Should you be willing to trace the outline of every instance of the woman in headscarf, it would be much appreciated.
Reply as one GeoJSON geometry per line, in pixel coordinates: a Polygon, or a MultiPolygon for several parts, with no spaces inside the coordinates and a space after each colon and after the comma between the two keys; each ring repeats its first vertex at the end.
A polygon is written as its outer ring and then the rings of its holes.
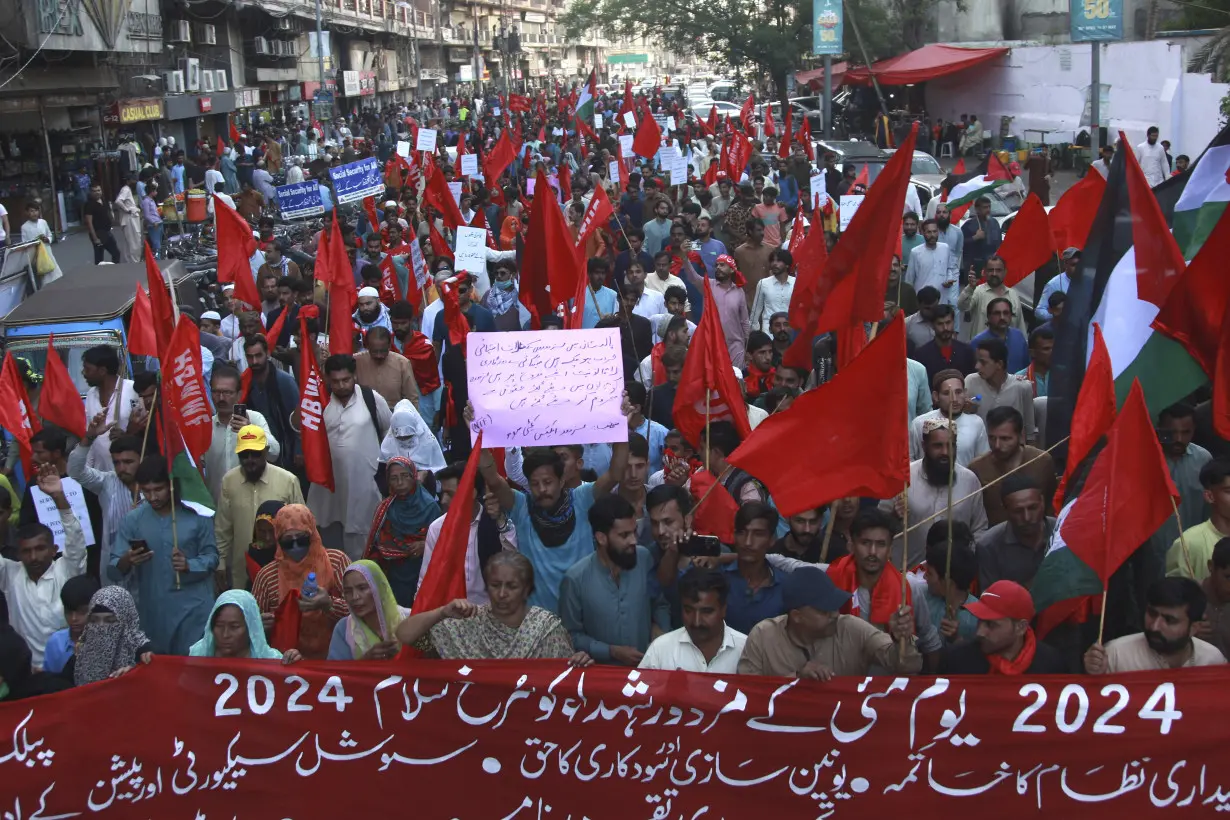
{"type": "Polygon", "coordinates": [[[238,193],[240,189],[237,172],[237,167],[234,147],[226,147],[220,158],[219,169],[223,176],[225,184],[225,192],[233,195],[238,193]]]}
{"type": "Polygon", "coordinates": [[[531,318],[530,313],[520,301],[516,276],[515,262],[503,261],[496,264],[492,285],[483,295],[480,304],[492,313],[497,331],[517,331],[529,329],[531,318]]]}
{"type": "Polygon", "coordinates": [[[274,619],[280,606],[294,594],[301,617],[297,649],[305,659],[325,659],[334,625],[349,613],[342,594],[341,577],[349,561],[344,552],[325,548],[322,543],[314,515],[304,504],[292,504],[282,507],[274,517],[274,527],[277,546],[274,561],[259,570],[253,583],[253,594],[265,621],[274,619]],[[317,591],[308,598],[301,594],[312,573],[317,591]]]}
{"type": "Polygon", "coordinates": [[[500,249],[505,251],[510,250],[515,250],[517,237],[522,233],[522,222],[515,216],[507,216],[502,222],[500,234],[500,249]]]}
{"type": "Polygon", "coordinates": [[[542,659],[568,659],[572,665],[588,666],[594,663],[587,653],[574,651],[569,634],[556,614],[539,607],[527,604],[534,587],[534,573],[531,561],[519,552],[505,551],[493,555],[486,563],[484,570],[490,605],[478,606],[464,599],[455,599],[443,607],[409,616],[396,629],[397,640],[407,645],[429,638],[434,654],[443,659],[455,660],[542,659]]]}
{"type": "Polygon", "coordinates": [[[123,586],[105,586],[93,595],[90,604],[90,614],[74,653],[64,668],[63,675],[72,679],[78,686],[120,676],[131,670],[138,662],[148,664],[152,658],[151,643],[141,629],[136,605],[130,593],[123,586]]]}
{"type": "Polygon", "coordinates": [[[279,510],[285,506],[283,502],[276,500],[269,500],[262,503],[258,508],[251,541],[246,554],[247,574],[250,586],[260,570],[275,560],[278,544],[275,532],[274,521],[279,510]]]}
{"type": "Polygon", "coordinates": [[[131,173],[128,178],[121,187],[114,201],[114,207],[119,245],[123,261],[127,263],[135,263],[143,260],[143,234],[141,209],[136,197],[137,176],[131,173]]]}
{"type": "Polygon", "coordinates": [[[425,544],[427,527],[442,514],[438,503],[420,484],[415,463],[401,455],[388,459],[387,472],[389,495],[381,504],[374,517],[365,556],[376,561],[387,577],[397,602],[405,606],[412,604],[417,586],[425,544]]]}
{"type": "Polygon", "coordinates": [[[190,647],[189,656],[194,657],[257,659],[270,659],[281,660],[283,664],[294,663],[303,657],[297,649],[291,648],[284,654],[268,645],[262,623],[261,612],[253,595],[245,590],[228,590],[218,597],[210,614],[207,628],[201,639],[190,647]]]}
{"type": "Polygon", "coordinates": [[[350,615],[335,626],[327,660],[390,660],[398,654],[400,646],[395,636],[396,627],[410,614],[409,608],[398,605],[388,580],[378,564],[370,560],[360,560],[348,566],[343,576],[343,591],[350,609],[350,615]]]}
{"type": "Polygon", "coordinates": [[[382,442],[379,462],[386,465],[392,458],[399,457],[407,459],[415,465],[420,479],[447,466],[439,443],[410,399],[401,399],[393,408],[389,429],[382,442]]]}

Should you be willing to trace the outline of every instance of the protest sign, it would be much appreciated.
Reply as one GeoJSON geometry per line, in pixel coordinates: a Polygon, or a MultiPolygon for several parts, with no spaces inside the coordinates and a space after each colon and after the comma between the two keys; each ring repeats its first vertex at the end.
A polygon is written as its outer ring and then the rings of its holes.
{"type": "Polygon", "coordinates": [[[456,204],[460,207],[460,200],[462,192],[462,182],[448,182],[448,187],[456,204]]]}
{"type": "Polygon", "coordinates": [[[670,183],[672,186],[677,185],[686,185],[688,180],[688,171],[689,165],[686,157],[679,154],[676,148],[673,156],[671,157],[670,172],[670,183]]]}
{"type": "Polygon", "coordinates": [[[292,219],[322,214],[324,210],[319,184],[312,180],[275,187],[276,195],[281,215],[285,219],[292,219]]]}
{"type": "Polygon", "coordinates": [[[330,663],[161,656],[119,678],[55,695],[0,701],[0,765],[7,818],[296,818],[389,816],[391,786],[413,796],[415,817],[623,820],[631,818],[757,818],[992,817],[996,820],[1210,817],[1230,806],[1230,735],[1217,715],[1224,701],[1224,666],[1095,676],[838,676],[829,681],[629,669],[606,665],[572,669],[564,660],[437,660],[330,663]]]}
{"type": "MultiPolygon", "coordinates": [[[[63,550],[65,543],[65,534],[58,510],[53,499],[36,486],[31,485],[30,490],[38,521],[50,529],[56,546],[63,550]]],[[[82,526],[82,530],[85,546],[95,545],[94,529],[90,524],[90,517],[82,487],[76,480],[64,476],[61,480],[63,492],[72,512],[82,526]]]]}
{"type": "Polygon", "coordinates": [[[594,114],[594,122],[595,130],[600,130],[604,128],[604,124],[603,115],[599,114],[594,114]]]}
{"type": "Polygon", "coordinates": [[[416,151],[434,152],[436,149],[437,133],[437,129],[420,128],[417,135],[416,147],[416,151]]]}
{"type": "Polygon", "coordinates": [[[562,128],[558,127],[554,127],[551,132],[553,136],[563,136],[564,132],[562,128]]]}
{"type": "Polygon", "coordinates": [[[468,177],[478,174],[478,156],[475,154],[465,154],[460,158],[461,174],[468,177]]]}
{"type": "Polygon", "coordinates": [[[365,159],[330,169],[330,175],[334,184],[335,201],[340,205],[361,200],[369,196],[384,194],[385,183],[381,167],[377,158],[370,157],[365,159]]]}
{"type": "Polygon", "coordinates": [[[623,119],[626,127],[635,129],[637,124],[635,114],[634,112],[628,111],[623,114],[623,119]]]}
{"type": "Polygon", "coordinates": [[[634,155],[633,148],[633,144],[635,139],[634,135],[623,134],[619,136],[620,154],[622,159],[630,158],[634,155]]]}
{"type": "Polygon", "coordinates": [[[454,269],[467,271],[476,274],[486,274],[486,230],[482,228],[467,227],[463,226],[456,229],[456,247],[454,251],[454,269]]]}
{"type": "Polygon", "coordinates": [[[840,205],[839,210],[839,229],[842,233],[847,229],[855,214],[865,198],[865,195],[842,195],[839,201],[840,205]]]}
{"type": "Polygon", "coordinates": [[[608,171],[608,175],[610,182],[619,183],[621,179],[620,172],[620,163],[617,159],[613,161],[609,162],[608,171]]]}
{"type": "Polygon", "coordinates": [[[810,208],[813,209],[819,205],[821,206],[827,201],[826,182],[826,176],[822,173],[820,174],[812,175],[809,180],[809,188],[811,193],[810,208]]]}
{"type": "Polygon", "coordinates": [[[526,179],[526,191],[528,196],[534,196],[536,187],[536,181],[537,181],[535,177],[531,177],[526,179]]]}
{"type": "Polygon", "coordinates": [[[676,124],[674,116],[666,116],[666,130],[672,132],[676,130],[676,124]]]}
{"type": "Polygon", "coordinates": [[[427,284],[427,267],[419,241],[413,241],[409,243],[412,268],[420,292],[424,292],[427,284]]]}
{"type": "Polygon", "coordinates": [[[409,157],[411,149],[409,142],[404,140],[398,140],[396,146],[397,154],[403,157],[409,157]]]}
{"type": "Polygon", "coordinates": [[[481,429],[486,447],[547,446],[575,443],[621,442],[627,440],[627,422],[620,409],[624,375],[619,329],[471,333],[467,335],[467,383],[474,408],[473,439],[481,429]]]}

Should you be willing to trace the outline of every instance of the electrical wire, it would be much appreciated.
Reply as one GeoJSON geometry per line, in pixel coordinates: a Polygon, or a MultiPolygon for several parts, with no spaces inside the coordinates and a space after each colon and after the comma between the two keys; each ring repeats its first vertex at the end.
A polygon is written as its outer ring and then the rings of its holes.
{"type": "Polygon", "coordinates": [[[37,49],[23,65],[19,67],[13,75],[0,84],[0,89],[3,89],[19,76],[33,61],[43,50],[47,43],[61,24],[68,10],[68,4],[65,4],[61,11],[56,23],[52,26],[46,36],[40,44],[37,49]]]}

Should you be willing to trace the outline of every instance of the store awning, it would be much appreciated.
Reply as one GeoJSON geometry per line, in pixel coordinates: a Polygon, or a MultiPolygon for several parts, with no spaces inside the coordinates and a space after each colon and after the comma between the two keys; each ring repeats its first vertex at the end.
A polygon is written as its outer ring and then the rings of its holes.
{"type": "Polygon", "coordinates": [[[1007,47],[989,48],[967,48],[945,45],[932,44],[902,55],[875,63],[869,72],[868,67],[855,67],[845,72],[844,81],[849,84],[870,85],[872,72],[881,85],[908,85],[933,79],[962,71],[1005,55],[1011,50],[1007,47]]]}
{"type": "MultiPolygon", "coordinates": [[[[798,72],[794,75],[796,82],[802,85],[809,85],[816,89],[823,88],[824,68],[820,68],[798,72]]],[[[832,88],[836,89],[842,85],[848,63],[842,62],[833,64],[832,68],[833,74],[832,88]]]]}

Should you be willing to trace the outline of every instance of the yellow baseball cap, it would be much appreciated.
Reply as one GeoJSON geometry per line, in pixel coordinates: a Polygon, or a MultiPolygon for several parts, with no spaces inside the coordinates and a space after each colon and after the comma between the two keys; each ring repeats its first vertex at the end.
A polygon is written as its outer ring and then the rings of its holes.
{"type": "Polygon", "coordinates": [[[267,449],[267,438],[263,428],[250,424],[243,427],[238,431],[235,452],[237,454],[247,451],[263,451],[267,449]]]}

